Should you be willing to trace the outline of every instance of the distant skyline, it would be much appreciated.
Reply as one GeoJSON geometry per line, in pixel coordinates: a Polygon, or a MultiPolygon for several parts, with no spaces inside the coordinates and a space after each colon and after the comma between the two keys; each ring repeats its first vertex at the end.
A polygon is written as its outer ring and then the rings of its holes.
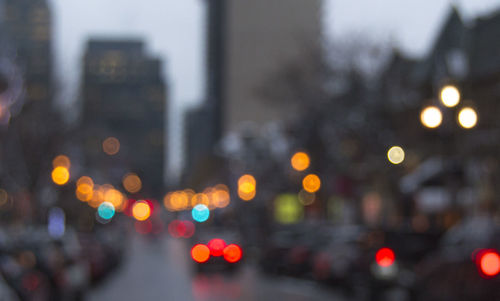
{"type": "MultiPolygon", "coordinates": [[[[185,108],[200,102],[203,96],[204,76],[204,0],[119,0],[49,0],[52,5],[54,17],[56,66],[57,78],[61,86],[64,103],[71,104],[77,93],[77,82],[80,75],[80,65],[86,40],[90,37],[130,37],[143,38],[150,53],[161,58],[164,63],[163,73],[170,90],[169,121],[170,168],[174,171],[178,171],[181,163],[177,161],[181,154],[181,114],[185,108]]],[[[324,28],[326,37],[339,36],[353,32],[361,32],[374,38],[393,42],[404,51],[415,56],[424,55],[437,33],[453,2],[457,4],[466,19],[486,14],[500,7],[500,0],[436,0],[432,1],[408,0],[403,3],[399,0],[325,0],[324,11],[324,28]]]]}

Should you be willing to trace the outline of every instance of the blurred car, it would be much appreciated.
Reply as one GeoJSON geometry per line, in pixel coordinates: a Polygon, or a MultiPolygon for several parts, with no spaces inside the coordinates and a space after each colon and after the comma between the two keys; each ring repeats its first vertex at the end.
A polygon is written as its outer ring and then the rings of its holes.
{"type": "Polygon", "coordinates": [[[448,230],[442,239],[438,250],[425,258],[417,269],[416,300],[500,300],[500,258],[499,254],[500,248],[500,227],[489,217],[474,217],[466,220],[448,230]]]}
{"type": "Polygon", "coordinates": [[[240,267],[244,253],[240,237],[236,233],[229,231],[224,231],[212,229],[208,231],[198,231],[192,241],[196,242],[190,250],[190,255],[195,266],[196,272],[230,272],[234,271],[240,267]]]}

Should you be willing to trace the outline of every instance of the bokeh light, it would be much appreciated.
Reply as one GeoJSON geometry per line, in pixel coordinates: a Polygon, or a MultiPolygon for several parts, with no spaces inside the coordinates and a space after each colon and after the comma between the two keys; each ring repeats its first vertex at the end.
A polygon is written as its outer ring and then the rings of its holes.
{"type": "Polygon", "coordinates": [[[219,208],[223,208],[227,207],[230,203],[230,196],[228,191],[227,190],[219,189],[216,188],[211,194],[212,203],[213,203],[215,207],[219,208]]]}
{"type": "Polygon", "coordinates": [[[52,177],[53,182],[58,185],[63,185],[67,183],[70,177],[69,170],[65,167],[61,166],[57,166],[59,167],[54,168],[51,175],[52,177]]]}
{"type": "Polygon", "coordinates": [[[291,224],[296,223],[302,220],[304,211],[303,205],[300,202],[297,195],[293,194],[281,194],[275,199],[274,206],[274,214],[276,221],[282,224],[291,224]]]}
{"type": "Polygon", "coordinates": [[[246,174],[240,177],[238,181],[238,194],[241,199],[245,201],[249,201],[253,199],[255,197],[256,193],[256,181],[255,179],[252,175],[246,174]]]}
{"type": "Polygon", "coordinates": [[[303,186],[303,189],[310,193],[313,193],[319,190],[321,186],[321,181],[319,177],[317,175],[313,174],[310,174],[305,177],[304,178],[302,182],[303,186]]]}
{"type": "Polygon", "coordinates": [[[477,123],[478,118],[475,110],[469,107],[464,107],[466,108],[461,109],[458,115],[458,121],[460,125],[461,126],[466,129],[470,129],[474,127],[477,123]]]}
{"type": "Polygon", "coordinates": [[[395,255],[393,251],[389,248],[382,248],[377,251],[377,252],[375,256],[375,259],[378,265],[382,267],[388,267],[392,265],[394,263],[395,259],[395,255]]]}
{"type": "Polygon", "coordinates": [[[150,216],[151,214],[151,210],[150,206],[147,202],[143,201],[137,201],[139,202],[135,202],[132,208],[132,214],[135,219],[139,221],[143,221],[147,220],[150,216]]]}
{"type": "Polygon", "coordinates": [[[399,146],[393,146],[388,150],[387,155],[388,160],[393,164],[399,164],[403,162],[405,157],[405,153],[403,149],[399,146]]]}
{"type": "Polygon", "coordinates": [[[97,211],[100,218],[101,217],[102,219],[109,220],[115,215],[115,207],[112,203],[108,202],[104,202],[100,204],[97,211]]]}
{"type": "Polygon", "coordinates": [[[291,159],[291,164],[293,168],[294,169],[298,171],[302,171],[308,168],[310,164],[310,159],[308,155],[306,153],[302,152],[298,152],[294,154],[291,159]]]}
{"type": "Polygon", "coordinates": [[[210,257],[210,250],[206,245],[200,244],[196,244],[191,250],[191,255],[194,261],[201,263],[208,261],[210,257]]]}
{"type": "Polygon", "coordinates": [[[437,127],[441,124],[442,120],[442,114],[438,107],[432,106],[423,109],[420,116],[421,122],[425,127],[430,128],[435,128],[437,127]]]}
{"type": "Polygon", "coordinates": [[[80,201],[87,202],[91,200],[93,195],[93,191],[94,185],[93,181],[90,177],[86,176],[82,176],[77,180],[76,187],[76,195],[77,197],[80,201]]]}
{"type": "Polygon", "coordinates": [[[64,167],[68,169],[70,168],[71,164],[70,160],[67,156],[63,155],[58,155],[58,156],[54,158],[52,162],[53,168],[60,167],[64,167]]]}
{"type": "Polygon", "coordinates": [[[206,205],[202,204],[197,204],[199,205],[194,206],[192,210],[192,216],[195,221],[200,222],[200,223],[205,221],[208,220],[208,219],[210,215],[210,211],[208,207],[206,205]]]}
{"type": "Polygon", "coordinates": [[[114,137],[109,137],[105,139],[102,144],[102,148],[105,153],[109,155],[114,155],[118,153],[120,149],[120,143],[118,139],[114,137]]]}
{"type": "Polygon", "coordinates": [[[500,257],[498,253],[494,251],[486,251],[481,254],[481,256],[479,260],[479,265],[481,270],[483,274],[487,276],[492,277],[500,273],[500,257]]]}
{"type": "Polygon", "coordinates": [[[310,205],[314,203],[316,197],[314,193],[307,192],[307,191],[303,189],[299,192],[298,197],[298,198],[301,204],[305,206],[306,206],[310,205]]]}
{"type": "Polygon", "coordinates": [[[197,205],[202,204],[208,207],[210,203],[209,197],[204,193],[198,193],[194,195],[193,195],[191,199],[191,206],[194,207],[197,205]]]}
{"type": "Polygon", "coordinates": [[[232,263],[238,262],[242,257],[242,251],[240,247],[238,245],[234,244],[230,244],[224,248],[223,253],[224,259],[229,262],[232,263]]]}
{"type": "Polygon", "coordinates": [[[135,193],[139,192],[142,188],[142,182],[140,178],[137,174],[133,173],[129,173],[124,176],[122,180],[122,184],[126,191],[130,193],[135,193]]]}
{"type": "Polygon", "coordinates": [[[440,96],[442,103],[447,107],[453,107],[457,105],[459,103],[460,99],[460,93],[459,91],[456,87],[449,85],[444,87],[441,91],[440,96]]]}
{"type": "Polygon", "coordinates": [[[221,256],[223,255],[223,251],[226,246],[226,244],[224,240],[219,238],[215,238],[211,240],[210,240],[207,245],[209,247],[210,251],[210,255],[216,257],[221,256]]]}
{"type": "Polygon", "coordinates": [[[109,189],[107,189],[104,193],[104,201],[110,203],[114,206],[117,211],[123,211],[125,204],[125,198],[123,194],[119,191],[113,188],[109,189]]]}

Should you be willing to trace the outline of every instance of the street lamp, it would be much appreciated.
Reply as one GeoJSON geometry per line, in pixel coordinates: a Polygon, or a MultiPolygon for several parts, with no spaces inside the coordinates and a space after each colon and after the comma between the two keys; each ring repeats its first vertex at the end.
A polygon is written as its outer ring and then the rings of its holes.
{"type": "MultiPolygon", "coordinates": [[[[429,106],[424,108],[421,112],[420,117],[422,125],[428,128],[434,129],[440,126],[442,122],[443,116],[441,111],[438,107],[434,106],[429,106]]],[[[455,107],[459,104],[461,96],[460,95],[460,91],[455,86],[447,85],[441,89],[440,96],[441,101],[443,105],[449,108],[455,107]]],[[[469,107],[465,107],[460,109],[457,120],[460,126],[465,129],[471,129],[475,127],[477,123],[478,119],[477,112],[473,108],[469,107]]]]}

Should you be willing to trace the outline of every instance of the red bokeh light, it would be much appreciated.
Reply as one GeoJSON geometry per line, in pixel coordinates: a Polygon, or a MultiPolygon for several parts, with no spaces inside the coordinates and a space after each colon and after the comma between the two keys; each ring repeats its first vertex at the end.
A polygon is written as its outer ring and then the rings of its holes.
{"type": "Polygon", "coordinates": [[[394,263],[395,259],[395,255],[393,251],[389,248],[381,248],[381,249],[377,251],[375,258],[378,265],[382,267],[388,267],[392,265],[394,263]]]}
{"type": "Polygon", "coordinates": [[[216,238],[211,240],[210,240],[207,245],[210,250],[210,254],[213,256],[222,256],[223,254],[224,249],[226,246],[226,245],[225,241],[221,239],[216,238]]]}
{"type": "Polygon", "coordinates": [[[477,253],[476,258],[476,263],[482,274],[487,277],[494,277],[500,273],[500,256],[497,251],[493,250],[482,250],[477,253]]]}
{"type": "Polygon", "coordinates": [[[191,255],[194,261],[201,263],[208,261],[210,257],[210,250],[206,245],[200,244],[196,244],[191,250],[191,255]]]}
{"type": "Polygon", "coordinates": [[[190,221],[183,221],[183,223],[185,227],[185,231],[184,236],[185,238],[189,238],[194,235],[195,231],[195,224],[190,221]]]}
{"type": "Polygon", "coordinates": [[[223,255],[225,260],[231,263],[233,263],[237,262],[241,259],[242,255],[242,251],[240,247],[238,245],[234,244],[230,244],[223,249],[223,255]]]}
{"type": "Polygon", "coordinates": [[[195,232],[195,228],[194,224],[190,221],[186,221],[174,220],[169,224],[168,228],[169,234],[173,237],[178,238],[182,237],[186,238],[190,238],[194,233],[195,232]]]}

